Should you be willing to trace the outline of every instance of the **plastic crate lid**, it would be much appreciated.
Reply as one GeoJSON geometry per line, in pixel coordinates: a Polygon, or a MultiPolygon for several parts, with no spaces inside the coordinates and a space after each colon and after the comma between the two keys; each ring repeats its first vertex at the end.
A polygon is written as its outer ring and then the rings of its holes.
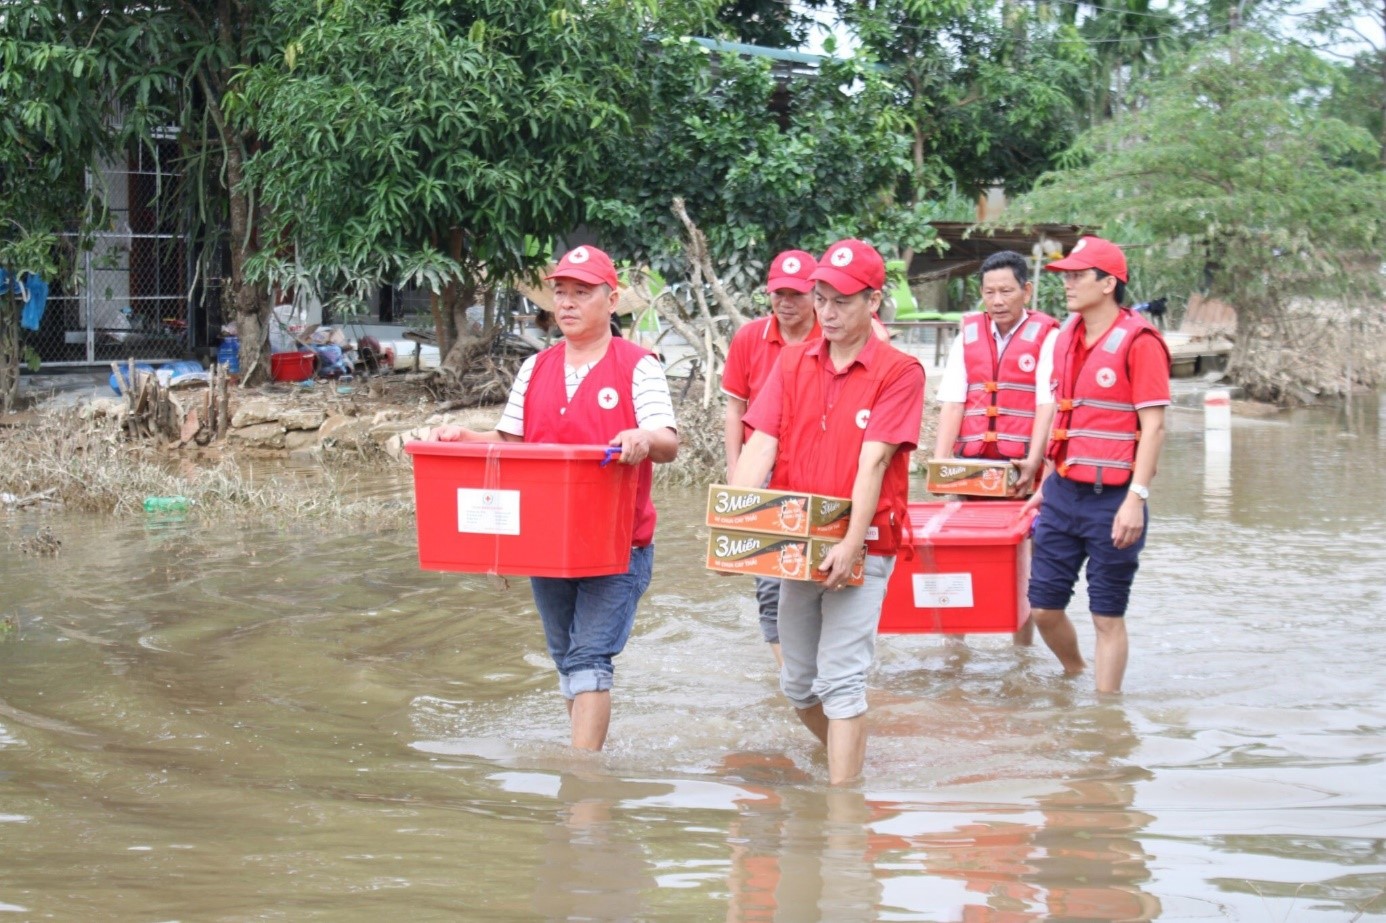
{"type": "Polygon", "coordinates": [[[613,459],[620,454],[616,446],[509,442],[444,442],[419,440],[407,442],[404,446],[405,451],[412,455],[476,458],[518,459],[560,461],[591,460],[601,461],[610,455],[613,459]]]}
{"type": "Polygon", "coordinates": [[[976,501],[913,502],[908,504],[909,531],[904,538],[913,545],[988,545],[1017,543],[1027,536],[1036,511],[1022,512],[1026,501],[976,501]]]}

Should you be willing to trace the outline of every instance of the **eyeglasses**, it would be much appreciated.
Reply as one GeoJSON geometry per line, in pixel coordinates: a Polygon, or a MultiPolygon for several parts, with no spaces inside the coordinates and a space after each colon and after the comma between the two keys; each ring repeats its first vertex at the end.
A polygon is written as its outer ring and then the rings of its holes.
{"type": "Polygon", "coordinates": [[[1091,268],[1079,270],[1065,270],[1060,273],[1063,284],[1075,283],[1082,280],[1087,273],[1095,271],[1091,268]]]}

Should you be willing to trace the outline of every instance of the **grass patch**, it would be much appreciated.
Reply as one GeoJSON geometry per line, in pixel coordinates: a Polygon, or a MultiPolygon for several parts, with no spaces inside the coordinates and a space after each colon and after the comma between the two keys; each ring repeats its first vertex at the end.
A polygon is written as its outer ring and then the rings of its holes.
{"type": "Polygon", "coordinates": [[[126,443],[115,421],[103,417],[83,418],[77,410],[43,411],[31,425],[0,430],[0,455],[7,463],[0,467],[0,491],[21,495],[53,490],[55,499],[69,509],[118,515],[142,514],[146,497],[182,497],[191,502],[190,514],[212,518],[239,517],[264,520],[313,520],[336,526],[359,524],[376,528],[406,525],[413,520],[412,498],[402,495],[397,499],[363,495],[351,470],[341,464],[294,470],[282,465],[247,467],[231,457],[194,461],[165,455],[148,446],[126,443]]]}

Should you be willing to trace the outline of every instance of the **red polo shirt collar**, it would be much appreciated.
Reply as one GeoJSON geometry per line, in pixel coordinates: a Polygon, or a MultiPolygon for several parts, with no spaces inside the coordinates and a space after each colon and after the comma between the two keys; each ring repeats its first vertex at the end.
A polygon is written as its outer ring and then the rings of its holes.
{"type": "MultiPolygon", "coordinates": [[[[769,322],[766,327],[763,339],[769,342],[781,345],[787,345],[781,332],[778,317],[772,313],[769,317],[769,322]]],[[[806,340],[821,339],[821,330],[816,318],[806,340]]]]}
{"type": "MultiPolygon", "coordinates": [[[[873,330],[870,334],[867,342],[849,366],[859,364],[866,369],[870,369],[878,354],[881,342],[873,330]]],[[[806,354],[816,357],[819,362],[826,367],[831,368],[829,349],[830,344],[820,335],[819,339],[812,342],[806,349],[806,354]]],[[[844,373],[847,369],[837,370],[838,375],[844,373]]]]}

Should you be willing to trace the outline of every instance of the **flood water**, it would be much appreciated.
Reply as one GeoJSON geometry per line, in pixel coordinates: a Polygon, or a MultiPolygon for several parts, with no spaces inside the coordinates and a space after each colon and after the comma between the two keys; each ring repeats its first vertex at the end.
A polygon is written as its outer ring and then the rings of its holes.
{"type": "MultiPolygon", "coordinates": [[[[1385,408],[1374,398],[1352,408],[1236,422],[1227,447],[1207,444],[1197,411],[1176,411],[1151,503],[1153,527],[1131,609],[1132,660],[1122,697],[1097,697],[1090,676],[1066,681],[1044,647],[1016,651],[1003,636],[883,636],[873,679],[866,778],[854,790],[828,790],[825,763],[778,693],[769,653],[759,640],[749,580],[712,577],[702,569],[701,490],[662,491],[656,574],[619,667],[609,750],[575,755],[525,580],[503,589],[480,577],[419,572],[412,532],[246,527],[0,512],[0,615],[19,622],[0,642],[0,919],[162,921],[360,920],[1095,921],[1201,920],[1336,921],[1386,919],[1386,603],[1385,408]],[[42,526],[63,541],[54,558],[22,556],[14,543],[42,526]]],[[[1073,610],[1086,653],[1093,639],[1081,589],[1073,610]]]]}

